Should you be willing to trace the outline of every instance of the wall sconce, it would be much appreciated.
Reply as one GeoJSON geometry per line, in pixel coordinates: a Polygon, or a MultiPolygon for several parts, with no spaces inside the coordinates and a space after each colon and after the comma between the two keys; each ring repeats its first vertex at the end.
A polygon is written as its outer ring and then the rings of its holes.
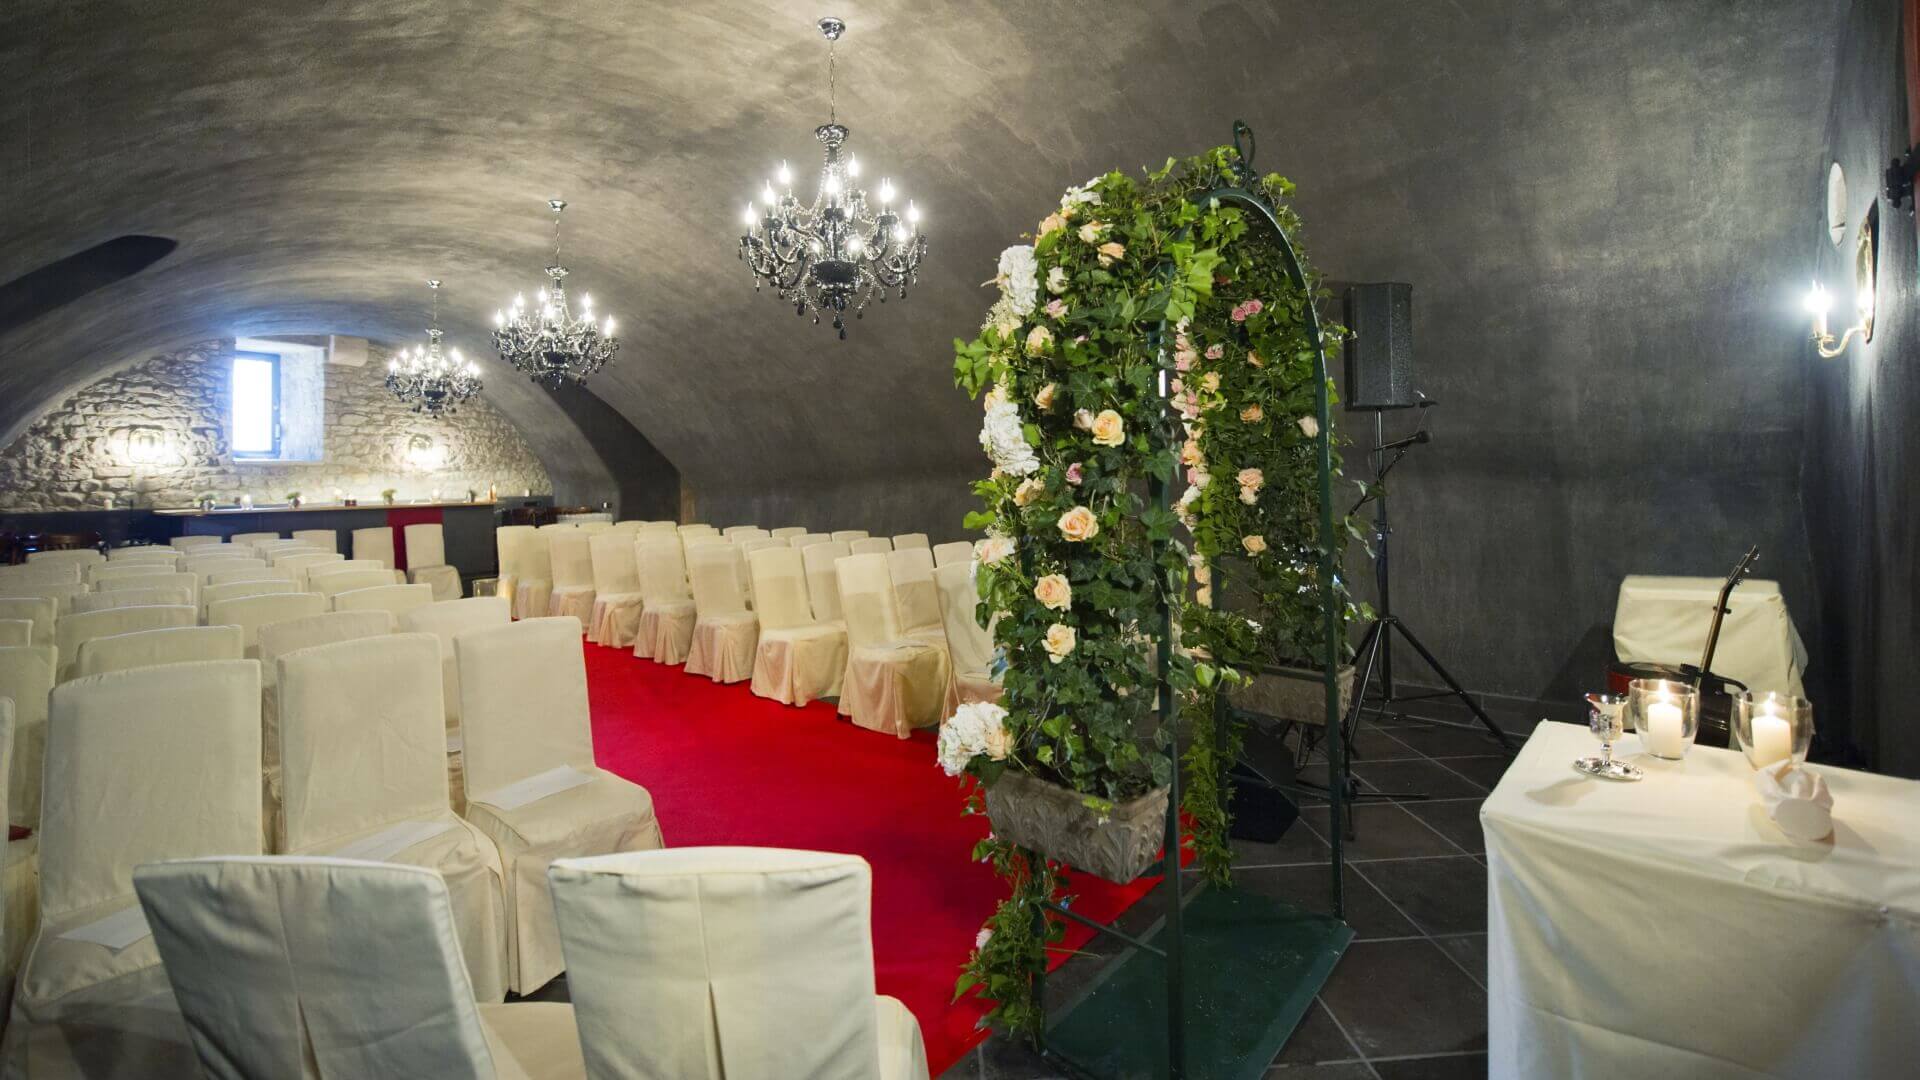
{"type": "Polygon", "coordinates": [[[150,428],[134,428],[127,435],[127,454],[129,462],[136,465],[148,465],[160,462],[165,454],[164,442],[158,429],[150,428]]]}
{"type": "Polygon", "coordinates": [[[423,434],[415,434],[408,441],[405,454],[407,462],[415,468],[426,470],[436,469],[445,465],[446,453],[444,447],[438,446],[431,437],[423,434]]]}
{"type": "Polygon", "coordinates": [[[1863,341],[1870,341],[1873,335],[1876,297],[1876,260],[1878,217],[1876,204],[1862,223],[1856,252],[1854,282],[1855,323],[1837,336],[1828,329],[1828,318],[1833,301],[1822,284],[1815,279],[1804,303],[1814,322],[1812,336],[1818,354],[1824,359],[1838,357],[1857,335],[1863,341]]]}

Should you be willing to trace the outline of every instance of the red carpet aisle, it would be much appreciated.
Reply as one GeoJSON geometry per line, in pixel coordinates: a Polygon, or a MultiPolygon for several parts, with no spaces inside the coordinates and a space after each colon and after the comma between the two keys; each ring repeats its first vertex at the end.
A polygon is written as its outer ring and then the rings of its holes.
{"type": "MultiPolygon", "coordinates": [[[[753,696],[744,683],[726,687],[613,649],[586,645],[596,747],[600,765],[649,788],[669,846],[734,845],[773,846],[856,853],[870,861],[874,876],[873,929],[879,991],[902,999],[922,1025],[932,1071],[936,1077],[985,1036],[973,1027],[985,1008],[970,1000],[949,1004],[953,985],[978,929],[1003,892],[991,870],[968,859],[987,826],[982,818],[963,816],[958,785],[935,764],[931,732],[905,741],[854,728],[823,702],[799,710],[753,696]]],[[[1076,883],[1077,909],[1097,919],[1111,918],[1148,891],[1151,881],[1123,889],[1089,878],[1076,883]]],[[[1066,940],[1075,947],[1089,935],[1075,926],[1066,940]]]]}

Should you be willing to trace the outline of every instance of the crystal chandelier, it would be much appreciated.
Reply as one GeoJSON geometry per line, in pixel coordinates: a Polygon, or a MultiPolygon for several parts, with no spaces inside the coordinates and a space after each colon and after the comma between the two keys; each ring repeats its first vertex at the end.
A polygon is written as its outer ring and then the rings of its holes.
{"type": "Polygon", "coordinates": [[[756,292],[764,281],[801,316],[812,308],[815,325],[829,312],[842,340],[846,335],[843,317],[850,309],[857,319],[876,294],[884,304],[887,291],[895,288],[903,299],[926,251],[926,239],[919,229],[920,210],[909,201],[903,218],[893,210],[896,193],[890,180],[883,179],[877,191],[879,212],[870,209],[865,191],[855,185],[861,170],[855,154],[842,155],[850,130],[836,121],[834,44],[845,31],[844,21],[830,17],[819,20],[818,27],[828,42],[829,122],[813,132],[825,151],[819,188],[811,204],[802,204],[791,191],[791,171],[783,161],[774,180],[765,184],[758,207],[749,202],[743,218],[747,230],[740,240],[739,254],[754,273],[756,292]]]}
{"type": "Polygon", "coordinates": [[[551,284],[537,292],[533,308],[527,308],[523,294],[517,295],[508,311],[495,313],[493,339],[500,358],[526,374],[535,382],[555,390],[567,381],[582,382],[601,369],[619,349],[619,341],[613,336],[614,320],[608,315],[602,325],[596,325],[590,293],[581,296],[581,311],[577,317],[571,312],[563,281],[570,271],[560,263],[560,216],[567,204],[556,198],[547,203],[554,214],[554,252],[552,264],[545,268],[551,284]]]}
{"type": "Polygon", "coordinates": [[[396,399],[412,406],[413,411],[431,416],[453,415],[461,405],[483,388],[477,366],[463,358],[457,348],[443,354],[441,340],[444,334],[438,327],[438,295],[442,281],[430,280],[426,283],[433,293],[432,318],[426,346],[415,346],[389,361],[385,384],[396,399]]]}

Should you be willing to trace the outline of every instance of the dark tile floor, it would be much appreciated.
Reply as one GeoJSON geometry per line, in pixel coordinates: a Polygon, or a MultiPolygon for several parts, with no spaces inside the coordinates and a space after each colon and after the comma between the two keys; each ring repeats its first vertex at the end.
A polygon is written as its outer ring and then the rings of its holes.
{"type": "MultiPolygon", "coordinates": [[[[1355,808],[1356,838],[1346,844],[1345,907],[1356,938],[1269,1071],[1269,1080],[1450,1080],[1486,1074],[1486,868],[1477,811],[1510,760],[1489,734],[1412,719],[1396,719],[1363,724],[1354,771],[1366,790],[1432,797],[1371,800],[1355,808]]],[[[1322,804],[1303,806],[1301,818],[1276,845],[1236,841],[1238,885],[1322,910],[1327,907],[1328,809],[1322,804]]],[[[942,1080],[1026,1080],[1063,1075],[1022,1044],[995,1037],[943,1074],[942,1080]]],[[[1070,960],[1049,982],[1049,1004],[1056,1007],[1096,975],[1113,948],[1070,960]]],[[[1136,932],[1158,916],[1154,894],[1122,921],[1136,932]]]]}

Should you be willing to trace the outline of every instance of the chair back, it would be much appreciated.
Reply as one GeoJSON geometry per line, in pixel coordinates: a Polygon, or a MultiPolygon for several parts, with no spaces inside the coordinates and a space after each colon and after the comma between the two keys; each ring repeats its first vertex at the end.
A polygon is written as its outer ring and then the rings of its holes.
{"type": "Polygon", "coordinates": [[[555,589],[592,589],[594,584],[591,544],[596,534],[577,528],[555,531],[549,538],[548,543],[552,572],[551,581],[555,589]]]}
{"type": "Polygon", "coordinates": [[[293,570],[282,567],[253,568],[241,568],[212,570],[205,575],[201,591],[204,600],[209,589],[216,586],[241,582],[277,581],[289,589],[295,588],[295,576],[293,570]]]}
{"type": "Polygon", "coordinates": [[[616,528],[590,538],[589,550],[592,572],[592,585],[597,595],[639,594],[640,588],[635,552],[634,530],[616,528]]]}
{"type": "Polygon", "coordinates": [[[729,540],[733,540],[738,534],[755,529],[753,525],[736,525],[724,528],[720,530],[720,535],[729,540]]]}
{"type": "Polygon", "coordinates": [[[753,551],[747,555],[753,586],[756,612],[762,631],[809,625],[814,623],[801,552],[776,544],[753,551]]]}
{"type": "Polygon", "coordinates": [[[459,724],[459,670],[453,641],[457,635],[472,630],[507,626],[511,624],[510,602],[505,597],[472,597],[437,602],[413,609],[399,618],[399,631],[431,634],[438,640],[440,649],[443,705],[448,727],[459,724]]]}
{"type": "Polygon", "coordinates": [[[105,557],[98,551],[90,547],[44,549],[31,552],[26,556],[29,563],[63,563],[84,566],[106,562],[105,557]]]}
{"type": "Polygon", "coordinates": [[[0,584],[12,583],[21,584],[57,584],[78,583],[82,581],[82,565],[69,561],[41,563],[32,562],[8,566],[0,566],[0,584]]]}
{"type": "Polygon", "coordinates": [[[310,577],[310,590],[330,599],[344,592],[395,585],[394,574],[391,570],[374,568],[337,571],[310,577]]]}
{"type": "Polygon", "coordinates": [[[177,549],[184,550],[218,546],[225,543],[224,537],[216,535],[199,534],[201,535],[187,535],[170,538],[169,545],[177,549]]]}
{"type": "Polygon", "coordinates": [[[54,627],[59,608],[58,602],[51,597],[37,596],[0,596],[0,620],[25,620],[31,625],[28,644],[49,645],[54,644],[54,627]]]}
{"type": "Polygon", "coordinates": [[[332,529],[308,529],[306,530],[294,530],[291,534],[291,538],[308,547],[316,548],[325,552],[338,552],[338,532],[332,529]]]}
{"type": "Polygon", "coordinates": [[[871,553],[850,555],[834,562],[842,613],[847,627],[850,648],[882,645],[898,640],[904,633],[888,568],[888,555],[871,553]]]}
{"type": "Polygon", "coordinates": [[[369,559],[343,559],[338,561],[324,563],[308,568],[307,573],[309,581],[334,573],[359,570],[388,570],[390,581],[394,580],[391,568],[385,567],[379,560],[369,559]]]}
{"type": "Polygon", "coordinates": [[[500,576],[517,576],[519,572],[518,565],[520,548],[525,539],[534,533],[535,527],[531,525],[505,525],[495,529],[498,572],[500,576]]]}
{"type": "Polygon", "coordinates": [[[588,1074],[597,1077],[821,1077],[878,1079],[880,1054],[871,935],[871,872],[865,860],[851,855],[753,848],[681,848],[555,860],[548,873],[588,1074]]]}
{"type": "Polygon", "coordinates": [[[774,528],[770,532],[770,537],[790,542],[792,538],[806,534],[808,530],[804,527],[796,526],[774,528]]]}
{"type": "Polygon", "coordinates": [[[320,613],[263,624],[258,628],[258,651],[264,685],[272,686],[277,673],[277,660],[282,655],[306,648],[359,638],[389,635],[395,631],[394,617],[386,611],[349,611],[320,613]]]}
{"type": "Polygon", "coordinates": [[[38,597],[52,600],[56,605],[56,615],[62,615],[71,609],[71,602],[74,597],[87,594],[87,586],[78,582],[50,583],[12,583],[0,581],[0,597],[38,597]]]}
{"type": "Polygon", "coordinates": [[[181,558],[181,552],[170,547],[134,546],[111,549],[107,554],[109,564],[153,562],[170,566],[177,565],[181,558]]]}
{"type": "Polygon", "coordinates": [[[33,644],[34,624],[31,619],[8,619],[0,616],[0,647],[23,646],[33,644]]]}
{"type": "Polygon", "coordinates": [[[285,851],[304,851],[375,830],[386,825],[448,812],[450,801],[439,642],[431,634],[394,634],[311,647],[278,656],[276,677],[285,851]]]}
{"type": "Polygon", "coordinates": [[[870,534],[867,530],[859,530],[837,530],[830,533],[830,538],[835,541],[850,543],[854,541],[868,538],[870,534]]]}
{"type": "Polygon", "coordinates": [[[744,526],[728,531],[727,538],[737,544],[745,541],[770,539],[770,534],[768,530],[753,526],[744,526]]]}
{"type": "Polygon", "coordinates": [[[893,550],[903,550],[916,548],[930,549],[930,542],[926,533],[908,533],[906,534],[898,534],[892,537],[893,550]]]}
{"type": "Polygon", "coordinates": [[[935,568],[934,574],[942,620],[954,668],[958,672],[984,672],[989,670],[995,650],[991,632],[977,621],[977,611],[980,601],[971,563],[954,563],[935,568]]]}
{"type": "Polygon", "coordinates": [[[132,877],[167,975],[206,1076],[223,1078],[310,1077],[445,1077],[454,1080],[490,1080],[502,1074],[496,1065],[462,955],[446,883],[435,869],[329,858],[255,856],[196,859],[141,865],[132,877]]]}
{"type": "Polygon", "coordinates": [[[819,543],[829,542],[831,538],[829,534],[821,533],[801,533],[788,538],[789,545],[795,549],[801,549],[819,543]]]}
{"type": "Polygon", "coordinates": [[[229,537],[229,544],[238,547],[248,547],[263,541],[275,541],[283,538],[279,532],[244,532],[234,534],[229,537]]]}
{"type": "Polygon", "coordinates": [[[74,678],[161,665],[216,660],[239,660],[245,657],[241,628],[228,625],[211,625],[149,630],[92,639],[81,645],[76,663],[74,678]]]}
{"type": "Polygon", "coordinates": [[[469,631],[454,638],[459,671],[466,785],[470,801],[482,801],[488,792],[563,765],[590,772],[595,766],[580,621],[571,616],[525,619],[508,626],[469,631]]]}
{"type": "Polygon", "coordinates": [[[892,551],[891,541],[884,537],[872,537],[853,540],[849,543],[850,551],[854,555],[879,553],[884,554],[892,551]]]}
{"type": "Polygon", "coordinates": [[[893,584],[903,629],[908,632],[941,628],[942,621],[937,588],[933,577],[934,565],[930,548],[918,547],[888,553],[888,568],[893,584]]]}
{"type": "Polygon", "coordinates": [[[366,610],[384,610],[393,614],[397,620],[408,612],[434,602],[433,588],[429,583],[389,584],[342,592],[332,596],[332,610],[339,611],[366,610]]]}
{"type": "Polygon", "coordinates": [[[404,526],[402,530],[409,569],[446,565],[443,525],[439,523],[417,523],[404,526]]]}
{"type": "MultiPolygon", "coordinates": [[[[208,603],[207,620],[210,625],[226,625],[240,628],[244,657],[260,658],[260,630],[267,625],[316,616],[326,610],[326,600],[317,594],[280,591],[227,597],[208,603]]],[[[273,685],[271,672],[263,670],[262,677],[265,685],[273,685]]],[[[239,588],[239,586],[224,586],[218,588],[239,588]]]]}
{"type": "Polygon", "coordinates": [[[635,542],[636,563],[639,574],[643,599],[646,604],[686,599],[690,596],[683,551],[678,539],[651,540],[643,537],[635,542]]]}
{"type": "Polygon", "coordinates": [[[139,562],[103,562],[88,565],[85,569],[85,579],[98,588],[100,584],[106,581],[174,573],[177,569],[173,566],[139,562]]]}
{"type": "Polygon", "coordinates": [[[522,582],[552,582],[552,569],[550,543],[552,526],[540,526],[520,538],[516,545],[516,578],[522,582]]]}
{"type": "Polygon", "coordinates": [[[63,682],[72,677],[80,650],[85,642],[97,638],[140,631],[193,626],[198,623],[198,609],[191,605],[157,605],[120,608],[66,615],[57,620],[55,628],[56,643],[61,668],[57,678],[63,682]]]}
{"type": "Polygon", "coordinates": [[[265,595],[294,594],[298,592],[296,585],[286,578],[262,578],[212,584],[203,589],[201,596],[203,609],[210,613],[213,604],[224,600],[265,595]]]}
{"type": "Polygon", "coordinates": [[[746,598],[741,588],[739,569],[741,554],[732,544],[696,545],[687,552],[688,574],[696,610],[700,616],[735,613],[747,610],[746,598]]]}
{"type": "Polygon", "coordinates": [[[304,549],[290,553],[274,553],[268,557],[269,565],[277,569],[283,568],[291,570],[296,574],[296,578],[314,566],[342,562],[345,557],[337,553],[316,552],[304,549]]]}
{"type": "Polygon", "coordinates": [[[229,558],[202,560],[188,560],[184,568],[195,574],[199,583],[203,585],[209,583],[214,575],[227,575],[243,571],[265,571],[268,566],[266,558],[229,558]]]}
{"type": "Polygon", "coordinates": [[[955,563],[969,564],[973,558],[973,545],[965,541],[955,541],[935,545],[932,549],[936,567],[941,567],[955,563]]]}
{"type": "Polygon", "coordinates": [[[40,818],[41,772],[46,736],[49,697],[57,675],[56,649],[52,646],[0,646],[0,697],[13,701],[14,739],[9,765],[8,798],[5,808],[9,823],[30,827],[36,826],[40,818]]]}
{"type": "Polygon", "coordinates": [[[837,579],[836,562],[850,554],[848,542],[830,540],[823,543],[810,545],[801,550],[807,581],[811,607],[815,619],[824,622],[842,619],[842,611],[837,579]]]}
{"type": "Polygon", "coordinates": [[[356,561],[365,560],[377,562],[388,571],[395,569],[396,553],[392,526],[382,526],[354,529],[352,533],[352,559],[356,561]]]}
{"type": "Polygon", "coordinates": [[[114,588],[94,593],[76,595],[72,600],[71,610],[76,614],[117,608],[160,605],[194,605],[192,590],[182,586],[152,587],[114,588]]]}
{"type": "Polygon", "coordinates": [[[98,675],[57,686],[50,697],[45,773],[45,798],[40,831],[40,912],[46,922],[132,894],[132,870],[141,863],[219,853],[258,854],[262,841],[261,734],[259,664],[247,659],[165,665],[98,675]]]}

